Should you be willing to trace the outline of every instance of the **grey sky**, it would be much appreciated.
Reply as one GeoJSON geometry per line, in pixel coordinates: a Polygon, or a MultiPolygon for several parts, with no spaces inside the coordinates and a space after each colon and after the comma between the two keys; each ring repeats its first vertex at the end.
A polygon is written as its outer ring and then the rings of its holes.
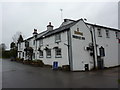
{"type": "Polygon", "coordinates": [[[63,10],[63,18],[75,19],[76,20],[82,18],[87,18],[88,22],[94,23],[107,26],[118,28],[118,3],[116,2],[58,2],[33,2],[29,3],[31,2],[24,3],[26,2],[12,3],[13,2],[9,3],[8,2],[6,3],[2,3],[2,7],[0,3],[0,13],[3,13],[1,14],[0,15],[0,20],[3,20],[0,23],[0,24],[2,23],[2,29],[1,26],[0,27],[2,31],[2,42],[6,44],[8,49],[9,47],[10,42],[12,42],[12,36],[18,31],[22,32],[25,38],[32,36],[32,33],[34,28],[38,29],[38,33],[39,32],[46,30],[46,27],[49,21],[51,21],[55,28],[59,27],[59,26],[61,23],[61,19],[60,8],[64,9],[63,10]]]}

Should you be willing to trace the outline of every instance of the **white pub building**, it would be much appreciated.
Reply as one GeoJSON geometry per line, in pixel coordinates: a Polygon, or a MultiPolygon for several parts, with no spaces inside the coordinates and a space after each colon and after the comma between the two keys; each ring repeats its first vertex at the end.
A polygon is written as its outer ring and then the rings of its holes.
{"type": "Polygon", "coordinates": [[[44,31],[38,34],[37,31],[37,29],[34,29],[33,36],[23,41],[18,43],[18,58],[24,58],[24,60],[42,60],[44,64],[51,65],[53,65],[54,61],[58,63],[58,67],[62,67],[64,65],[70,65],[70,70],[73,71],[79,71],[90,70],[95,68],[112,67],[120,65],[120,63],[118,63],[118,60],[120,60],[120,39],[119,34],[120,36],[120,30],[112,28],[94,24],[91,24],[86,22],[82,19],[76,20],[64,19],[64,21],[60,26],[59,28],[53,29],[53,27],[50,22],[48,26],[47,25],[47,30],[44,31]],[[26,49],[28,49],[32,50],[32,53],[30,57],[27,54],[26,49]]]}

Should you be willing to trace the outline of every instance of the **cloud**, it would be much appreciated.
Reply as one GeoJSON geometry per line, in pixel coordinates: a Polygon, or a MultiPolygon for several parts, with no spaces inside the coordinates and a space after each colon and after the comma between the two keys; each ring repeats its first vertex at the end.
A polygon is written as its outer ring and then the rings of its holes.
{"type": "Polygon", "coordinates": [[[117,28],[118,27],[117,22],[117,2],[79,2],[71,2],[73,3],[67,2],[63,2],[59,3],[55,2],[34,2],[30,3],[26,2],[12,3],[3,3],[2,5],[2,9],[0,7],[0,11],[2,10],[2,23],[3,29],[2,27],[3,35],[2,34],[3,39],[2,42],[6,43],[8,49],[9,47],[10,42],[12,42],[12,37],[17,31],[21,31],[24,34],[25,38],[32,36],[32,33],[34,28],[38,29],[39,32],[46,30],[46,27],[49,21],[51,21],[55,28],[59,27],[59,26],[61,23],[61,15],[60,8],[64,9],[63,10],[63,18],[75,19],[76,20],[82,18],[87,18],[88,22],[96,23],[97,24],[106,25],[108,26],[117,28]]]}

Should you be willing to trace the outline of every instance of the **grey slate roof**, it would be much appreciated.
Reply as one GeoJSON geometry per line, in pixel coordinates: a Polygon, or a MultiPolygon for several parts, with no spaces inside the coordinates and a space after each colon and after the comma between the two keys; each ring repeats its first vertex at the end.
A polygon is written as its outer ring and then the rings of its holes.
{"type": "MultiPolygon", "coordinates": [[[[84,19],[80,19],[76,21],[72,20],[74,21],[71,23],[60,27],[50,31],[46,30],[36,35],[39,36],[35,39],[38,40],[42,38],[49,37],[50,36],[57,33],[62,32],[67,30],[81,20],[82,20],[84,19]],[[44,36],[45,37],[43,37],[43,36],[44,36]]],[[[85,22],[83,22],[87,25],[91,25],[97,27],[108,29],[118,31],[120,31],[119,29],[112,28],[104,26],[93,24],[85,22]]],[[[34,36],[31,37],[25,40],[28,40],[34,38],[34,36]]]]}
{"type": "Polygon", "coordinates": [[[47,37],[57,33],[62,32],[67,30],[74,25],[82,19],[78,19],[80,20],[74,21],[71,23],[58,28],[47,32],[44,34],[40,36],[42,37],[39,37],[35,40],[38,40],[42,38],[47,37]],[[45,37],[43,37],[43,36],[44,36],[45,37]]]}
{"type": "Polygon", "coordinates": [[[93,24],[85,22],[85,24],[90,25],[97,27],[104,28],[104,29],[108,29],[118,31],[120,31],[119,29],[112,28],[108,27],[95,24],[93,24]]]}

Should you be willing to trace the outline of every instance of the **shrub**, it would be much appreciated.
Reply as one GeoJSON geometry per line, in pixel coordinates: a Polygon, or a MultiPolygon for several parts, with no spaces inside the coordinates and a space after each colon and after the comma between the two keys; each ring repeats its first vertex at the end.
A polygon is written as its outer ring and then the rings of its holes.
{"type": "Polygon", "coordinates": [[[63,65],[62,68],[62,70],[69,71],[70,71],[70,65],[63,65]]]}
{"type": "Polygon", "coordinates": [[[44,66],[44,62],[43,64],[42,60],[33,60],[32,65],[34,66],[38,66],[43,67],[44,66]]]}
{"type": "Polygon", "coordinates": [[[52,68],[52,65],[45,64],[44,67],[52,68]]]}
{"type": "Polygon", "coordinates": [[[24,59],[23,64],[32,64],[33,61],[31,60],[25,60],[24,59]]]}

